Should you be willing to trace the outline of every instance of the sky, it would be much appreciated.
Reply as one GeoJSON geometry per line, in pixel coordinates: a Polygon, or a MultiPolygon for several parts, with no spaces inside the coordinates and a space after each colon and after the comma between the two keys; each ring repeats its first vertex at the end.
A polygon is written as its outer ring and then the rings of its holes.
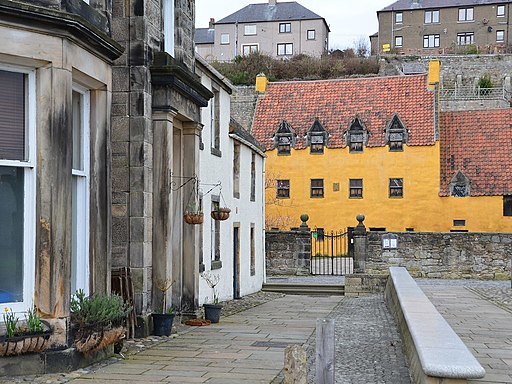
{"type": "MultiPolygon", "coordinates": [[[[342,49],[354,47],[361,37],[368,39],[368,36],[378,31],[378,25],[376,13],[379,10],[395,2],[395,0],[362,0],[351,2],[355,0],[296,0],[297,2],[325,19],[331,30],[329,37],[330,41],[329,46],[330,49],[342,49]]],[[[196,27],[201,28],[208,27],[209,20],[212,18],[219,20],[229,15],[250,4],[259,3],[266,3],[269,1],[261,0],[242,0],[238,1],[228,0],[196,0],[196,27]]]]}

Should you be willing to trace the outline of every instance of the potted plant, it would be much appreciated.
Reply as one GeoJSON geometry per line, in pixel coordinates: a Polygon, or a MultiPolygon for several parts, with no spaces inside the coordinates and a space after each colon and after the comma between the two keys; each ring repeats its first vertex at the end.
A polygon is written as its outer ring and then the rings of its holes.
{"type": "Polygon", "coordinates": [[[78,290],[76,294],[72,297],[70,306],[71,314],[72,331],[75,348],[83,354],[88,355],[101,350],[112,344],[116,343],[124,337],[125,332],[123,321],[132,309],[129,305],[125,303],[122,297],[118,295],[95,294],[87,297],[82,290],[78,290]]]}
{"type": "Polygon", "coordinates": [[[162,281],[157,281],[156,286],[162,293],[163,297],[162,302],[162,313],[152,313],[153,325],[153,334],[157,336],[170,336],[172,329],[173,322],[174,318],[174,308],[172,305],[167,308],[166,299],[166,293],[171,287],[175,281],[170,282],[167,280],[162,281]]]}
{"type": "Polygon", "coordinates": [[[6,334],[0,337],[0,356],[9,356],[27,353],[35,353],[44,351],[48,348],[49,340],[53,330],[48,323],[40,318],[35,307],[30,308],[25,315],[25,324],[18,326],[19,319],[17,318],[12,310],[4,307],[3,319],[6,330],[6,334]]]}
{"type": "Polygon", "coordinates": [[[186,210],[184,214],[184,221],[188,224],[196,225],[198,224],[202,224],[204,219],[203,217],[203,213],[198,204],[193,203],[188,205],[186,210]]]}
{"type": "Polygon", "coordinates": [[[211,321],[211,323],[219,323],[222,307],[219,303],[219,298],[215,288],[218,283],[219,283],[220,279],[220,275],[213,275],[208,272],[204,272],[200,275],[206,282],[208,286],[212,289],[213,297],[213,302],[203,304],[204,309],[205,313],[205,319],[211,321]]]}

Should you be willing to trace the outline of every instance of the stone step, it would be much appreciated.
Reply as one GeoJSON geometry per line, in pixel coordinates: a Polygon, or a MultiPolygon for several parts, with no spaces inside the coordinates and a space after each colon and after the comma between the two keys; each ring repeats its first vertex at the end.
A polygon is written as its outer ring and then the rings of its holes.
{"type": "Polygon", "coordinates": [[[326,284],[308,284],[286,283],[264,283],[261,291],[285,293],[287,294],[304,295],[334,296],[340,295],[344,295],[345,291],[344,285],[326,284]]]}

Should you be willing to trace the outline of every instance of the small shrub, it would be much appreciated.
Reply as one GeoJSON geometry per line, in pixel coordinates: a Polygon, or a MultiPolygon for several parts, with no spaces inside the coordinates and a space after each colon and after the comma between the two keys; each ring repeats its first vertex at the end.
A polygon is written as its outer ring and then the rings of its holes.
{"type": "Polygon", "coordinates": [[[96,325],[108,326],[119,323],[125,318],[132,308],[126,304],[121,296],[117,295],[111,295],[97,294],[87,297],[82,290],[78,290],[76,294],[71,299],[70,309],[71,311],[71,321],[77,324],[81,327],[96,325]]]}
{"type": "Polygon", "coordinates": [[[493,88],[493,84],[491,78],[492,77],[488,74],[486,74],[479,78],[478,83],[478,87],[481,88],[493,88]]]}

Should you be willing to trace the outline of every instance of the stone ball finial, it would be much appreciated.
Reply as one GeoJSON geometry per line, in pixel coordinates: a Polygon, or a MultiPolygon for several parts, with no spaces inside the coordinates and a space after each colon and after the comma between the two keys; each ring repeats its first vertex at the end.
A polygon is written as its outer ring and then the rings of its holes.
{"type": "Polygon", "coordinates": [[[356,216],[356,220],[360,223],[358,224],[363,224],[361,223],[365,220],[365,216],[363,214],[359,214],[356,216]]]}
{"type": "Polygon", "coordinates": [[[300,218],[303,223],[305,224],[309,219],[309,215],[305,213],[301,214],[300,218]]]}

